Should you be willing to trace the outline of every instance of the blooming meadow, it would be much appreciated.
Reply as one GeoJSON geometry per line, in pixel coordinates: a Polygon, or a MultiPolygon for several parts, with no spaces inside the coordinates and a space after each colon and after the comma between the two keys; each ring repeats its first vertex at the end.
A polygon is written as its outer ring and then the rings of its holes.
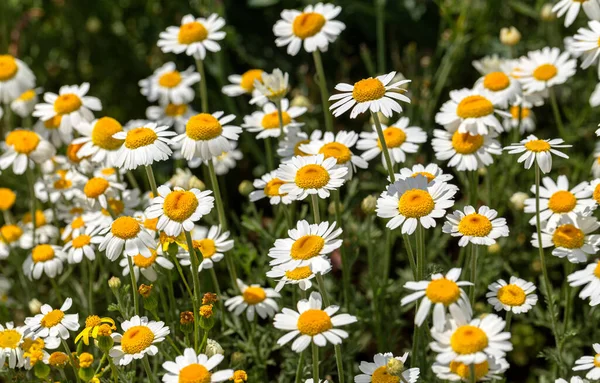
{"type": "MultiPolygon", "coordinates": [[[[269,35],[236,33],[237,10],[211,0],[169,17],[148,5],[166,27],[153,34],[146,63],[148,75],[113,85],[110,75],[92,82],[86,69],[60,77],[60,68],[37,63],[41,46],[19,41],[26,24],[45,17],[43,8],[20,9],[22,23],[1,19],[6,36],[0,51],[0,382],[165,382],[169,383],[248,382],[410,383],[463,381],[580,383],[600,380],[600,337],[596,307],[600,302],[600,225],[596,209],[600,201],[600,130],[592,112],[600,100],[600,46],[600,0],[560,0],[555,4],[443,2],[408,7],[414,21],[434,7],[441,19],[437,52],[421,53],[412,43],[400,51],[391,26],[398,3],[345,0],[329,3],[250,1],[269,24],[269,35]],[[242,60],[244,67],[226,61],[240,52],[245,40],[258,41],[285,60],[242,60]],[[475,21],[495,14],[540,26],[535,38],[509,26],[488,25],[486,31],[475,21]],[[107,86],[143,101],[145,112],[118,106],[119,97],[102,97],[107,86]],[[376,29],[373,47],[363,43],[354,25],[364,12],[376,29]],[[462,68],[471,41],[486,40],[489,46],[462,68]],[[345,48],[355,60],[339,60],[345,48]]],[[[102,40],[100,19],[89,19],[85,30],[102,40]]],[[[50,7],[70,7],[57,0],[50,7]]]]}

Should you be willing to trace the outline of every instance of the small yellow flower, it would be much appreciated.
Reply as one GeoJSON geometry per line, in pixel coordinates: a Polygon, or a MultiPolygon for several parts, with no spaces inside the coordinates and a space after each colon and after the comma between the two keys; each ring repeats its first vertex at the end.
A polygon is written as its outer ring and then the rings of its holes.
{"type": "Polygon", "coordinates": [[[213,314],[213,305],[211,304],[204,304],[206,305],[202,305],[199,310],[200,316],[202,316],[204,318],[210,318],[213,314]]]}
{"type": "Polygon", "coordinates": [[[54,352],[50,355],[48,360],[48,364],[54,367],[61,368],[65,367],[68,363],[69,359],[68,355],[62,352],[56,351],[58,352],[54,352]]]}
{"type": "Polygon", "coordinates": [[[94,357],[90,353],[84,352],[79,355],[79,364],[81,368],[87,368],[91,366],[94,360],[94,357]]]}
{"type": "Polygon", "coordinates": [[[11,190],[7,188],[0,188],[0,210],[1,210],[5,211],[10,209],[14,204],[16,200],[16,194],[11,190]]]}
{"type": "Polygon", "coordinates": [[[229,380],[234,382],[235,383],[242,383],[247,382],[248,378],[248,377],[247,373],[243,370],[236,370],[233,375],[229,380]]]}
{"type": "Polygon", "coordinates": [[[86,320],[86,324],[84,330],[79,333],[75,340],[75,343],[78,343],[82,338],[85,345],[89,345],[89,340],[90,336],[95,340],[102,325],[105,324],[110,325],[110,330],[116,330],[115,323],[113,319],[106,317],[100,317],[96,315],[89,315],[86,320]]]}

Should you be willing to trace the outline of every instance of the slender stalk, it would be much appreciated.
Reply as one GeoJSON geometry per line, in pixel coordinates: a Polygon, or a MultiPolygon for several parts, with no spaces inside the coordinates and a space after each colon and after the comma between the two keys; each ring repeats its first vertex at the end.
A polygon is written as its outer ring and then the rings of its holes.
{"type": "Polygon", "coordinates": [[[9,104],[5,104],[4,113],[4,129],[0,128],[0,139],[4,139],[4,135],[10,133],[11,129],[11,115],[12,111],[9,104]]]}
{"type": "Polygon", "coordinates": [[[316,194],[311,194],[311,199],[313,211],[314,223],[318,224],[321,222],[320,217],[320,212],[319,207],[318,198],[316,194]]]}
{"type": "Polygon", "coordinates": [[[417,267],[411,243],[410,238],[407,234],[403,234],[403,238],[407,253],[409,258],[409,262],[411,269],[413,273],[413,277],[418,281],[418,276],[417,267]]]}
{"type": "MultiPolygon", "coordinates": [[[[566,304],[564,313],[563,324],[563,335],[568,331],[570,318],[571,315],[572,303],[571,295],[572,287],[565,278],[565,294],[566,304]]],[[[566,271],[565,275],[570,275],[573,271],[573,263],[568,262],[566,266],[566,271]]]]}
{"type": "Polygon", "coordinates": [[[175,265],[181,278],[188,293],[190,297],[192,300],[194,295],[186,279],[180,264],[179,263],[177,257],[173,254],[172,258],[175,265]]]}
{"type": "Polygon", "coordinates": [[[29,160],[28,158],[27,168],[27,172],[26,170],[28,184],[29,188],[30,204],[30,209],[32,228],[32,240],[33,242],[32,246],[36,246],[37,242],[36,237],[36,199],[34,186],[35,180],[34,169],[29,166],[29,160]]]}
{"type": "Polygon", "coordinates": [[[88,311],[90,315],[93,314],[93,284],[96,279],[94,276],[94,272],[95,264],[91,261],[87,262],[89,274],[88,289],[88,311]]]}
{"type": "Polygon", "coordinates": [[[59,302],[61,302],[63,301],[62,297],[61,290],[55,278],[49,278],[50,281],[53,289],[53,293],[55,293],[59,302]]]}
{"type": "MultiPolygon", "coordinates": [[[[423,280],[424,276],[425,251],[424,244],[424,234],[422,225],[418,223],[416,234],[416,247],[417,251],[416,270],[416,280],[419,281],[423,280]]],[[[420,345],[421,335],[421,326],[415,325],[413,333],[413,348],[412,353],[415,364],[420,368],[422,368],[422,359],[417,356],[421,351],[420,345]]]]}
{"type": "Polygon", "coordinates": [[[75,361],[68,345],[65,340],[61,339],[61,342],[66,353],[69,358],[73,373],[74,373],[74,378],[77,382],[80,380],[78,374],[76,367],[75,361]]]}
{"type": "Polygon", "coordinates": [[[513,313],[512,311],[508,311],[506,314],[505,322],[506,322],[505,326],[505,330],[506,332],[510,332],[511,323],[512,319],[513,313]]]}
{"type": "Polygon", "coordinates": [[[386,0],[376,0],[375,6],[376,8],[376,30],[377,36],[377,67],[379,75],[385,73],[385,17],[384,12],[386,0]]]}
{"type": "Polygon", "coordinates": [[[139,308],[138,299],[137,284],[135,275],[134,271],[134,267],[132,257],[127,255],[126,257],[128,261],[129,272],[131,279],[134,308],[135,315],[139,315],[139,308]]]}
{"type": "Polygon", "coordinates": [[[471,363],[469,366],[469,380],[471,383],[475,383],[477,382],[476,375],[475,363],[471,363]]]}
{"type": "Polygon", "coordinates": [[[201,77],[199,83],[201,102],[201,111],[204,113],[208,113],[209,108],[208,105],[208,95],[206,81],[205,71],[203,61],[204,60],[198,59],[195,60],[198,72],[201,77]]]}
{"type": "Polygon", "coordinates": [[[192,267],[191,274],[192,274],[194,293],[192,300],[195,320],[194,321],[194,348],[197,352],[199,350],[198,346],[199,334],[199,322],[198,317],[199,313],[200,291],[200,283],[198,273],[199,262],[196,253],[194,249],[193,243],[190,232],[184,231],[187,244],[192,267]]]}
{"type": "MultiPolygon", "coordinates": [[[[118,378],[118,373],[116,367],[113,362],[111,357],[109,355],[108,357],[109,364],[111,371],[111,376],[113,380],[113,383],[118,383],[119,379],[118,378]]],[[[104,354],[107,355],[109,354],[104,354]]]]}
{"type": "MultiPolygon", "coordinates": [[[[350,285],[351,269],[345,249],[344,245],[342,244],[340,251],[342,263],[342,271],[343,293],[344,301],[346,310],[349,310],[350,296],[350,285]]],[[[337,226],[341,228],[342,223],[341,210],[341,206],[340,194],[339,190],[334,190],[332,191],[334,203],[334,207],[337,226]]],[[[344,232],[342,232],[341,237],[342,241],[344,238],[344,232]]]]}
{"type": "Polygon", "coordinates": [[[566,132],[564,129],[562,118],[561,118],[559,109],[554,88],[550,88],[549,90],[551,103],[555,121],[557,125],[558,131],[560,136],[566,141],[568,137],[566,132]]]}
{"type": "Polygon", "coordinates": [[[153,195],[153,197],[157,197],[159,196],[157,188],[157,186],[153,171],[151,165],[146,165],[145,168],[146,172],[149,182],[153,195]]]}
{"type": "Polygon", "coordinates": [[[395,177],[393,167],[393,165],[387,146],[380,121],[377,113],[371,112],[372,117],[375,124],[376,129],[384,158],[389,175],[391,183],[395,183],[395,177]]]}
{"type": "Polygon", "coordinates": [[[268,171],[270,171],[274,169],[274,163],[275,161],[273,149],[272,145],[273,145],[271,138],[272,137],[266,137],[264,141],[265,143],[265,154],[267,162],[267,167],[268,171]]]}
{"type": "Polygon", "coordinates": [[[328,104],[329,96],[327,88],[326,79],[321,57],[320,51],[318,49],[313,52],[313,57],[317,74],[318,80],[321,96],[322,107],[324,115],[326,130],[332,132],[333,130],[333,118],[328,104]]]}
{"type": "Polygon", "coordinates": [[[199,348],[199,352],[205,354],[206,352],[205,348],[206,349],[209,332],[210,331],[204,331],[203,337],[199,348]]]}
{"type": "Polygon", "coordinates": [[[469,201],[470,205],[474,207],[475,209],[477,208],[478,196],[478,175],[477,170],[472,171],[468,172],[468,177],[470,190],[469,191],[469,201]]]}
{"type": "Polygon", "coordinates": [[[318,351],[318,347],[313,341],[312,343],[312,358],[313,378],[313,382],[317,382],[316,383],[320,382],[319,377],[319,362],[318,351]]]}
{"type": "Polygon", "coordinates": [[[140,190],[139,184],[138,183],[134,175],[131,170],[128,170],[126,174],[128,181],[134,189],[136,189],[140,190]]]}
{"type": "Polygon", "coordinates": [[[471,286],[470,293],[471,291],[470,298],[471,306],[473,307],[475,302],[476,290],[477,267],[478,251],[478,245],[471,244],[471,254],[470,261],[471,259],[470,272],[470,281],[474,284],[471,286]]]}
{"type": "Polygon", "coordinates": [[[298,358],[297,366],[294,383],[300,383],[302,380],[302,373],[304,365],[304,351],[302,351],[299,355],[299,360],[298,358]]]}
{"type": "Polygon", "coordinates": [[[149,379],[149,381],[152,381],[154,377],[154,375],[150,366],[148,359],[148,357],[143,357],[142,360],[142,364],[144,368],[146,374],[149,379]]]}

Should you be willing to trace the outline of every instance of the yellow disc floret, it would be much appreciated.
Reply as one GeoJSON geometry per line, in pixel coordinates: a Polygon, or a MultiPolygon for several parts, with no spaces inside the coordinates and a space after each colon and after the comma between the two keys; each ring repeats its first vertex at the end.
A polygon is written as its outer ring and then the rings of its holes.
{"type": "Polygon", "coordinates": [[[569,191],[564,190],[560,190],[552,194],[548,202],[548,208],[555,213],[566,213],[572,211],[576,206],[577,200],[574,194],[569,191]]]}
{"type": "Polygon", "coordinates": [[[221,135],[223,129],[217,118],[216,118],[210,114],[205,113],[201,113],[190,118],[186,124],[186,135],[190,138],[197,141],[206,141],[211,140],[221,135]]]}
{"type": "Polygon", "coordinates": [[[532,140],[524,144],[524,147],[528,150],[536,153],[549,151],[551,148],[550,144],[547,141],[543,140],[532,140]]]}
{"type": "Polygon", "coordinates": [[[304,335],[314,336],[320,334],[329,330],[333,328],[330,316],[326,312],[322,310],[314,309],[309,309],[302,313],[299,317],[297,323],[298,330],[304,335]]]}
{"type": "Polygon", "coordinates": [[[551,79],[557,75],[558,71],[557,67],[551,64],[545,64],[538,66],[533,72],[533,76],[536,80],[541,81],[547,81],[551,79]]]}
{"type": "Polygon", "coordinates": [[[510,84],[510,79],[505,73],[501,72],[492,72],[487,74],[484,78],[483,84],[486,89],[493,91],[500,91],[506,89],[510,84]]]}
{"type": "Polygon", "coordinates": [[[87,181],[84,187],[83,191],[87,198],[93,199],[97,198],[105,193],[109,186],[109,182],[105,179],[100,177],[94,177],[87,181]]]}
{"type": "Polygon", "coordinates": [[[1,236],[0,240],[5,241],[7,242],[5,243],[12,243],[16,241],[22,236],[23,232],[23,231],[19,226],[12,224],[8,225],[5,225],[0,228],[0,236],[1,236]]]}
{"type": "Polygon", "coordinates": [[[502,287],[498,290],[497,297],[499,301],[505,305],[512,306],[519,306],[526,302],[526,295],[523,289],[517,285],[511,284],[502,287]]]}
{"type": "Polygon", "coordinates": [[[117,133],[123,131],[122,125],[116,120],[110,117],[103,117],[98,119],[93,128],[91,136],[91,140],[93,144],[103,149],[111,151],[120,148],[123,143],[123,140],[113,138],[112,136],[117,133]]]}
{"type": "Polygon", "coordinates": [[[17,153],[22,154],[28,155],[36,149],[41,140],[39,136],[35,133],[30,131],[17,129],[10,132],[6,137],[5,141],[7,145],[12,147],[17,153]]]}
{"type": "Polygon", "coordinates": [[[205,239],[198,240],[194,240],[193,243],[193,248],[201,252],[202,256],[204,259],[212,257],[217,251],[216,245],[214,241],[215,240],[213,240],[209,238],[205,238],[205,239]]]}
{"type": "MultiPolygon", "coordinates": [[[[269,113],[264,115],[261,121],[261,124],[264,130],[273,129],[280,129],[280,123],[278,113],[276,110],[275,112],[269,113]]],[[[292,121],[291,116],[286,112],[282,112],[282,122],[283,126],[289,125],[292,121]]]]}
{"type": "Polygon", "coordinates": [[[381,99],[385,94],[386,89],[383,84],[379,79],[375,78],[369,78],[361,80],[354,84],[352,95],[355,100],[359,103],[381,99]]]}
{"type": "Polygon", "coordinates": [[[112,224],[111,229],[111,233],[115,236],[121,239],[126,240],[135,238],[137,236],[141,229],[139,222],[135,219],[131,217],[127,216],[123,216],[117,218],[112,224]]]}
{"type": "Polygon", "coordinates": [[[75,248],[82,248],[87,245],[91,244],[91,238],[89,235],[83,234],[72,240],[72,247],[75,248]]]}
{"type": "Polygon", "coordinates": [[[313,12],[303,13],[297,16],[296,17],[293,22],[292,27],[294,35],[301,39],[305,39],[313,36],[320,32],[326,22],[325,17],[319,13],[313,12]]]}
{"type": "Polygon", "coordinates": [[[240,85],[246,92],[251,93],[254,89],[254,84],[256,80],[262,83],[262,75],[263,71],[259,69],[251,69],[242,74],[241,78],[240,85]]]}
{"type": "Polygon", "coordinates": [[[324,240],[321,236],[315,235],[304,235],[296,240],[293,244],[291,248],[290,255],[292,259],[297,260],[306,260],[310,259],[319,255],[325,244],[324,240]]]}
{"type": "Polygon", "coordinates": [[[161,75],[158,80],[159,85],[160,85],[167,88],[173,88],[180,84],[182,80],[182,78],[179,72],[177,71],[171,71],[173,72],[168,72],[161,75]]]}
{"type": "Polygon", "coordinates": [[[386,366],[381,366],[376,368],[374,372],[372,373],[371,378],[372,383],[401,383],[400,377],[390,374],[386,366]]]}
{"type": "Polygon", "coordinates": [[[428,299],[433,303],[441,303],[447,306],[459,300],[460,294],[460,290],[458,286],[454,281],[445,278],[441,278],[430,281],[428,285],[425,292],[428,299]]]}
{"type": "Polygon", "coordinates": [[[285,183],[283,181],[277,178],[273,178],[272,180],[268,181],[265,187],[264,188],[264,192],[267,197],[283,196],[288,194],[287,193],[283,194],[280,194],[279,191],[280,187],[285,183]]]}
{"type": "Polygon", "coordinates": [[[435,207],[434,201],[428,191],[420,189],[411,189],[402,194],[398,203],[398,209],[399,213],[408,218],[420,218],[426,216],[431,213],[435,207]]]}
{"type": "MultiPolygon", "coordinates": [[[[452,361],[449,366],[451,371],[459,376],[466,381],[470,381],[470,365],[466,365],[460,362],[452,361]]],[[[489,371],[489,364],[487,360],[481,363],[475,364],[475,381],[478,381],[487,375],[489,371]]]]}
{"type": "Polygon", "coordinates": [[[488,346],[488,338],[485,332],[478,327],[470,325],[463,325],[455,330],[451,337],[450,341],[452,349],[458,354],[462,355],[471,354],[483,351],[488,346]]]}
{"type": "Polygon", "coordinates": [[[210,383],[212,374],[201,364],[194,363],[186,366],[179,371],[178,383],[210,383]]]}
{"type": "Polygon", "coordinates": [[[5,188],[0,188],[0,210],[9,210],[14,204],[16,200],[16,195],[11,189],[5,188]]]}
{"type": "Polygon", "coordinates": [[[494,107],[491,101],[484,97],[479,95],[472,95],[464,98],[458,105],[456,110],[456,114],[461,118],[465,119],[470,118],[478,118],[486,116],[492,114],[494,111],[494,107]]]}
{"type": "MultiPolygon", "coordinates": [[[[406,133],[401,129],[393,126],[389,126],[391,127],[386,128],[383,132],[385,143],[388,148],[393,148],[400,147],[406,140],[406,133]]],[[[382,149],[381,142],[378,138],[377,144],[380,149],[382,149]]]]}
{"type": "Polygon", "coordinates": [[[154,249],[149,249],[152,256],[148,257],[143,256],[145,255],[139,254],[134,256],[132,260],[133,260],[134,265],[140,268],[146,268],[151,267],[155,262],[157,257],[157,253],[154,249]]]}
{"type": "Polygon", "coordinates": [[[560,247],[570,249],[579,249],[584,245],[585,241],[585,235],[583,231],[572,224],[565,224],[557,227],[554,232],[552,236],[552,241],[556,247],[560,247]]]}
{"type": "Polygon", "coordinates": [[[352,154],[349,148],[345,145],[338,142],[331,142],[324,145],[320,148],[319,153],[324,155],[325,158],[334,158],[337,160],[337,164],[341,165],[347,163],[351,158],[352,154]]]}
{"type": "Polygon", "coordinates": [[[452,137],[452,145],[455,151],[460,154],[472,154],[478,151],[484,143],[484,139],[482,135],[472,135],[468,133],[459,133],[457,130],[452,137]]]}
{"type": "Polygon", "coordinates": [[[152,345],[155,337],[153,332],[146,326],[139,325],[141,326],[134,326],[128,329],[123,335],[121,341],[121,346],[124,353],[129,354],[136,354],[140,353],[152,345]]]}
{"type": "Polygon", "coordinates": [[[55,326],[59,324],[63,319],[65,315],[64,312],[58,309],[55,309],[44,315],[40,322],[41,326],[46,328],[50,328],[55,326]]]}
{"type": "Polygon", "coordinates": [[[143,127],[138,127],[128,131],[125,141],[125,146],[129,149],[135,149],[153,144],[158,138],[158,137],[154,130],[149,128],[143,127]]]}
{"type": "Polygon", "coordinates": [[[58,115],[62,115],[69,114],[80,109],[83,106],[81,98],[77,95],[73,93],[63,94],[58,96],[54,103],[54,110],[58,115]]]}
{"type": "Polygon", "coordinates": [[[300,168],[297,172],[295,178],[295,182],[297,186],[303,189],[319,189],[325,187],[328,183],[330,179],[330,176],[328,172],[323,166],[315,164],[309,164],[300,168]]]}
{"type": "Polygon", "coordinates": [[[242,295],[245,302],[250,305],[255,305],[262,302],[266,299],[266,294],[265,290],[260,287],[248,287],[243,291],[242,295]]]}
{"type": "Polygon", "coordinates": [[[466,236],[480,237],[484,237],[488,235],[492,230],[492,223],[486,216],[476,213],[475,213],[464,216],[459,223],[458,227],[458,231],[462,234],[466,236]]]}
{"type": "Polygon", "coordinates": [[[22,336],[17,330],[13,329],[6,329],[0,332],[0,349],[4,349],[7,348],[12,349],[16,349],[20,342],[21,342],[22,336]]]}
{"type": "Polygon", "coordinates": [[[163,210],[166,216],[172,220],[179,222],[182,222],[191,217],[194,213],[199,204],[198,200],[193,192],[177,190],[168,194],[164,199],[163,210]]]}
{"type": "Polygon", "coordinates": [[[32,260],[36,263],[41,262],[45,262],[51,260],[55,257],[55,253],[54,249],[51,245],[45,244],[41,244],[33,248],[32,253],[32,260]]]}
{"type": "Polygon", "coordinates": [[[290,280],[302,280],[308,278],[313,275],[312,270],[311,272],[310,266],[302,266],[296,268],[292,270],[286,271],[285,274],[286,278],[290,280]]]}
{"type": "Polygon", "coordinates": [[[205,40],[208,36],[208,31],[204,25],[198,22],[195,21],[181,25],[178,35],[178,42],[181,44],[187,45],[205,40]]]}
{"type": "Polygon", "coordinates": [[[18,70],[18,66],[16,61],[14,57],[10,55],[0,55],[0,81],[4,82],[9,80],[13,78],[17,74],[18,70]]]}

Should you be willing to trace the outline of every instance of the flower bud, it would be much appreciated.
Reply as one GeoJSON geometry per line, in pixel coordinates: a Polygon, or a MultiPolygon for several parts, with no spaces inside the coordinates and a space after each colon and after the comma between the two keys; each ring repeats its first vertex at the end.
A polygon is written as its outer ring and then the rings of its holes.
{"type": "Polygon", "coordinates": [[[239,184],[238,189],[239,192],[242,196],[247,197],[254,189],[252,182],[248,180],[244,180],[239,184]]]}
{"type": "Polygon", "coordinates": [[[114,341],[110,335],[100,335],[100,331],[99,330],[99,334],[96,339],[96,344],[99,349],[105,353],[108,353],[110,350],[114,345],[114,341]]]}
{"type": "Polygon", "coordinates": [[[528,197],[527,193],[521,192],[515,192],[510,198],[510,202],[515,209],[521,211],[523,210],[525,205],[525,201],[528,197]]]}
{"type": "Polygon", "coordinates": [[[241,365],[245,363],[246,359],[246,357],[244,353],[238,351],[231,353],[231,361],[230,365],[241,365]]]}
{"type": "Polygon", "coordinates": [[[112,276],[108,281],[108,285],[111,289],[115,290],[120,288],[121,286],[121,281],[118,277],[112,276]]]}
{"type": "Polygon", "coordinates": [[[202,305],[215,303],[218,301],[218,298],[216,294],[209,292],[207,293],[205,293],[202,299],[202,305]]]}
{"type": "Polygon", "coordinates": [[[38,362],[40,363],[35,363],[34,370],[34,375],[38,378],[42,380],[46,379],[50,373],[50,367],[44,363],[42,362],[38,362]]]}
{"type": "Polygon", "coordinates": [[[78,374],[79,378],[83,380],[85,382],[87,382],[94,378],[94,374],[95,372],[93,368],[89,367],[83,367],[78,370],[78,374]]]}
{"type": "Polygon", "coordinates": [[[497,243],[491,244],[493,245],[488,246],[488,253],[492,254],[496,254],[500,252],[501,248],[499,244],[497,243]]]}
{"type": "Polygon", "coordinates": [[[394,358],[390,358],[387,363],[386,369],[389,374],[395,376],[399,376],[401,375],[404,368],[404,364],[401,360],[394,358]]]}
{"type": "Polygon", "coordinates": [[[138,289],[138,293],[144,298],[146,298],[150,297],[152,290],[153,286],[152,284],[150,285],[141,284],[138,289]]]}
{"type": "Polygon", "coordinates": [[[205,183],[195,176],[192,176],[189,181],[189,186],[190,190],[192,188],[200,189],[198,190],[203,191],[207,188],[206,187],[205,183]]]}
{"type": "Polygon", "coordinates": [[[502,28],[500,32],[500,39],[501,43],[507,46],[513,46],[518,44],[521,39],[521,35],[519,31],[513,26],[509,27],[511,28],[502,28]]]}
{"type": "Polygon", "coordinates": [[[28,302],[29,309],[31,313],[31,314],[35,315],[40,313],[41,308],[42,304],[40,301],[35,298],[28,302]]]}
{"type": "Polygon", "coordinates": [[[85,352],[84,352],[79,355],[79,364],[81,368],[86,368],[91,366],[94,360],[94,358],[92,354],[85,352]]]}
{"type": "Polygon", "coordinates": [[[50,355],[48,360],[48,364],[56,368],[63,368],[68,364],[69,360],[69,359],[68,355],[63,352],[58,351],[51,354],[50,355]]]}
{"type": "Polygon", "coordinates": [[[551,3],[545,3],[542,7],[541,9],[540,16],[543,21],[552,21],[556,18],[555,14],[552,9],[553,9],[553,4],[551,3]]]}
{"type": "Polygon", "coordinates": [[[202,305],[199,310],[199,316],[200,314],[199,321],[200,327],[206,331],[209,331],[214,325],[213,308],[213,304],[208,304],[210,305],[202,305]]]}
{"type": "Polygon", "coordinates": [[[187,334],[191,333],[193,331],[194,323],[194,315],[191,311],[180,312],[180,327],[181,331],[187,334]]]}
{"type": "Polygon", "coordinates": [[[291,107],[304,107],[308,109],[312,107],[313,106],[309,99],[305,96],[300,94],[293,97],[293,98],[290,104],[291,107]]]}
{"type": "MultiPolygon", "coordinates": [[[[336,208],[335,201],[332,201],[328,206],[328,213],[331,215],[335,215],[336,213],[336,208]]],[[[341,214],[342,211],[343,213],[344,208],[343,204],[340,202],[339,201],[338,208],[341,214]]]]}
{"type": "Polygon", "coordinates": [[[210,339],[207,339],[207,341],[205,353],[209,358],[217,354],[219,354],[223,355],[224,351],[220,344],[214,340],[210,339]]]}
{"type": "Polygon", "coordinates": [[[361,207],[362,211],[366,214],[373,214],[375,211],[377,204],[377,199],[378,198],[373,195],[369,195],[363,199],[361,203],[361,207]]]}
{"type": "Polygon", "coordinates": [[[233,383],[243,383],[247,382],[248,378],[248,377],[247,373],[243,370],[236,370],[234,373],[232,378],[229,379],[233,381],[233,383]]]}

